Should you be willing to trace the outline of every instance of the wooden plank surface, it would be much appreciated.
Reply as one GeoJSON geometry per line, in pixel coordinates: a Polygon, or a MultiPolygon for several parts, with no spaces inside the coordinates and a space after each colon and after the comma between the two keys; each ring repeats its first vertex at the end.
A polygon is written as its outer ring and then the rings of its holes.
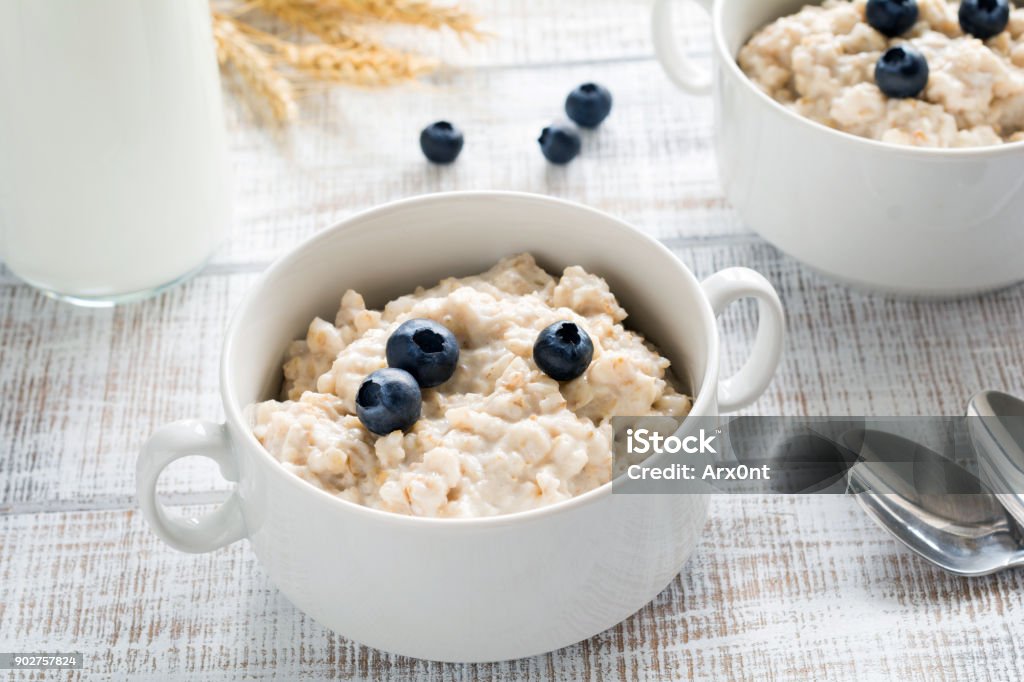
{"type": "Polygon", "coordinates": [[[396,657],[354,644],[330,632],[293,608],[266,579],[245,542],[206,556],[170,552],[149,532],[136,510],[110,510],[25,514],[6,517],[0,525],[5,552],[0,556],[0,619],[4,624],[0,645],[6,649],[23,642],[45,642],[52,648],[85,651],[91,678],[206,679],[262,678],[444,680],[686,679],[791,680],[900,679],[908,682],[959,679],[1017,679],[1020,663],[1016,652],[1024,632],[1020,595],[1024,590],[1024,576],[1014,572],[977,580],[953,578],[898,550],[885,534],[868,524],[849,497],[717,497],[704,539],[693,559],[671,586],[629,620],[590,640],[543,656],[501,664],[446,665],[396,657]]]}
{"type": "MultiPolygon", "coordinates": [[[[495,188],[539,192],[577,200],[621,216],[661,239],[702,277],[730,264],[755,267],[778,287],[789,316],[786,354],[777,379],[751,412],[766,414],[959,414],[970,393],[987,386],[1024,394],[1024,287],[948,302],[895,300],[851,290],[820,277],[766,244],[744,226],[720,195],[712,150],[710,103],[675,92],[650,54],[648,3],[637,0],[497,0],[480,6],[498,39],[467,47],[409,32],[394,36],[438,51],[463,70],[440,73],[423,84],[386,91],[336,90],[303,101],[303,120],[286,132],[261,125],[227,83],[229,136],[236,181],[236,225],[229,240],[203,275],[154,301],[110,311],[82,311],[47,301],[0,267],[0,649],[85,650],[92,679],[196,677],[205,679],[331,677],[346,679],[454,680],[665,679],[905,679],[909,680],[1018,679],[1023,676],[1024,594],[1018,573],[971,581],[947,577],[903,552],[865,518],[850,499],[730,497],[716,500],[704,543],[676,582],[634,618],[587,642],[535,659],[483,666],[451,666],[397,658],[355,645],[321,628],[293,608],[269,583],[244,542],[208,556],[182,555],[166,547],[145,528],[134,504],[134,459],[141,443],[158,425],[183,417],[220,418],[217,366],[223,332],[233,307],[267,263],[295,242],[358,210],[406,196],[442,190],[495,188]],[[586,137],[583,155],[566,169],[551,168],[540,158],[534,139],[572,86],[589,78],[607,83],[617,97],[614,115],[598,133],[586,137]],[[415,139],[422,124],[445,116],[466,129],[468,144],[458,164],[434,168],[421,159],[415,139]]],[[[174,504],[209,505],[226,489],[214,465],[191,457],[169,469],[160,486],[174,504]]],[[[755,325],[754,306],[735,306],[721,321],[725,370],[740,366],[755,325]]],[[[698,55],[706,53],[705,20],[691,2],[678,26],[698,55]]]]}
{"type": "Polygon", "coordinates": [[[218,256],[218,263],[265,262],[298,240],[362,208],[425,192],[492,188],[543,193],[577,201],[615,213],[664,238],[750,234],[721,197],[710,139],[712,114],[709,100],[682,95],[671,87],[656,61],[649,60],[539,68],[468,71],[422,85],[380,92],[340,90],[307,102],[308,117],[270,144],[267,131],[249,126],[245,110],[236,110],[234,145],[246,148],[245,156],[236,156],[235,174],[238,191],[239,229],[218,256]],[[614,115],[597,131],[585,133],[581,156],[566,167],[551,166],[541,156],[536,139],[543,127],[560,116],[566,92],[589,78],[605,82],[615,95],[614,115]],[[436,119],[450,119],[463,129],[467,143],[456,165],[440,167],[426,163],[417,145],[420,128],[436,119]]]}

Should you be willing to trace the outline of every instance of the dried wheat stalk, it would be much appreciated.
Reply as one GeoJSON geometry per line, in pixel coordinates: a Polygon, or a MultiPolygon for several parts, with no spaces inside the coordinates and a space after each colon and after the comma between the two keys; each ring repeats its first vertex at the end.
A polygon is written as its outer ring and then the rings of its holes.
{"type": "Polygon", "coordinates": [[[257,10],[277,17],[285,22],[310,33],[328,43],[339,47],[353,49],[378,46],[376,42],[369,38],[365,32],[345,21],[344,14],[336,7],[323,0],[250,0],[245,7],[245,11],[257,10]]]}
{"type": "Polygon", "coordinates": [[[463,36],[481,37],[475,16],[455,6],[434,4],[428,0],[239,0],[229,11],[214,12],[214,28],[220,62],[235,67],[255,93],[267,100],[276,118],[288,122],[296,117],[295,94],[318,83],[345,83],[366,86],[387,85],[421,76],[437,68],[438,60],[382,44],[371,36],[366,19],[415,25],[435,30],[447,28],[463,36]],[[260,13],[274,17],[317,38],[322,42],[290,41],[257,28],[247,21],[249,13],[260,13]]]}
{"type": "Polygon", "coordinates": [[[235,68],[254,91],[268,102],[275,117],[280,121],[291,121],[297,116],[297,109],[294,90],[291,83],[276,70],[267,54],[250,41],[238,27],[233,19],[219,13],[213,13],[213,33],[215,38],[218,60],[222,66],[230,65],[235,68]]]}
{"type": "Polygon", "coordinates": [[[326,43],[300,44],[291,43],[260,31],[254,38],[293,67],[309,77],[330,82],[343,82],[366,86],[387,85],[421,76],[435,69],[438,65],[436,60],[385,46],[373,40],[357,28],[345,24],[336,7],[324,6],[323,0],[252,0],[252,6],[262,9],[321,38],[326,43]]]}
{"type": "Polygon", "coordinates": [[[421,26],[433,29],[447,28],[466,35],[478,35],[477,25],[479,20],[472,14],[454,5],[442,5],[426,0],[325,0],[325,4],[333,4],[349,12],[389,22],[397,22],[421,26]]]}
{"type": "Polygon", "coordinates": [[[436,60],[413,54],[369,47],[340,48],[334,45],[320,43],[297,45],[247,27],[244,31],[253,36],[253,40],[268,48],[277,57],[302,74],[315,81],[371,86],[389,85],[400,81],[413,79],[436,69],[438,64],[436,60]]]}

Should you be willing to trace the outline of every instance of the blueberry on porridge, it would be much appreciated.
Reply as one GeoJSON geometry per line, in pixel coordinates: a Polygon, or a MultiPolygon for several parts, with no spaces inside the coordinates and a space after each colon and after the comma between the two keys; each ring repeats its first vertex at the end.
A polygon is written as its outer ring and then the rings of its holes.
{"type": "Polygon", "coordinates": [[[929,76],[929,66],[924,56],[910,45],[890,47],[878,61],[875,68],[875,80],[882,93],[891,98],[908,98],[918,96],[926,87],[929,76]]]}
{"type": "Polygon", "coordinates": [[[591,362],[593,354],[593,345],[587,333],[572,321],[559,321],[549,326],[540,332],[534,345],[533,352],[534,361],[543,372],[557,381],[570,381],[582,375],[591,362]]]}
{"type": "Polygon", "coordinates": [[[451,377],[457,366],[459,355],[459,348],[457,340],[450,330],[432,320],[420,319],[412,319],[401,324],[389,337],[385,347],[386,357],[389,367],[403,369],[412,375],[421,387],[428,388],[440,385],[451,377]]]}
{"type": "Polygon", "coordinates": [[[917,0],[868,0],[866,6],[866,19],[870,26],[887,36],[892,37],[900,35],[909,29],[917,22],[919,14],[917,0]]]}
{"type": "MultiPolygon", "coordinates": [[[[574,265],[555,278],[539,267],[528,253],[505,259],[481,275],[448,279],[388,302],[381,311],[368,308],[359,292],[345,291],[335,320],[313,319],[304,339],[293,342],[286,356],[281,396],[254,406],[254,432],[259,441],[288,470],[317,487],[346,500],[401,514],[442,517],[478,517],[528,510],[556,503],[599,487],[612,478],[612,415],[685,416],[692,406],[669,372],[670,363],[641,335],[622,326],[627,315],[603,279],[574,265]],[[389,368],[388,342],[409,322],[422,329],[428,320],[449,332],[458,344],[458,362],[449,378],[432,388],[425,388],[403,369],[389,368]],[[548,375],[535,361],[534,349],[542,332],[554,325],[560,344],[592,345],[586,365],[575,351],[566,355],[578,376],[561,382],[548,375]],[[421,390],[421,401],[413,401],[415,390],[421,390]],[[388,408],[370,416],[380,405],[388,408]]],[[[427,351],[438,346],[431,338],[424,341],[427,351]]]]}
{"type": "Polygon", "coordinates": [[[795,14],[778,19],[756,33],[739,52],[738,63],[749,78],[772,98],[805,117],[844,132],[889,143],[926,147],[976,147],[1024,140],[1024,8],[1011,8],[1005,0],[827,0],[821,5],[808,5],[795,14]],[[907,17],[917,16],[912,25],[907,17]]]}
{"type": "Polygon", "coordinates": [[[967,33],[983,40],[989,39],[1005,30],[1009,21],[1010,11],[1009,0],[961,0],[959,15],[959,21],[962,29],[967,33]]]}
{"type": "Polygon", "coordinates": [[[367,430],[378,435],[386,435],[394,431],[404,431],[416,423],[420,416],[422,396],[420,388],[413,376],[404,370],[389,368],[384,368],[371,373],[361,384],[356,396],[356,412],[360,421],[367,430]]]}

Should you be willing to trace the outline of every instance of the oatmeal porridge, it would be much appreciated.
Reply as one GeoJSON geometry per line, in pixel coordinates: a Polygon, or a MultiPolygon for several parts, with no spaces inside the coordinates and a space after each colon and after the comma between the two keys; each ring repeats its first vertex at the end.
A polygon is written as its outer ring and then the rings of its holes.
{"type": "Polygon", "coordinates": [[[960,3],[943,0],[917,0],[918,21],[902,35],[890,39],[868,24],[865,13],[867,0],[827,0],[822,6],[807,6],[795,14],[781,18],[756,33],[739,53],[738,63],[749,78],[769,95],[801,115],[841,131],[896,144],[930,147],[976,147],[1024,140],[1024,9],[1012,7],[1006,29],[985,41],[963,33],[957,16],[960,3]],[[887,48],[908,43],[926,58],[930,75],[919,97],[887,98],[875,82],[875,65],[887,48]]]}
{"type": "Polygon", "coordinates": [[[360,293],[346,291],[335,320],[313,319],[305,339],[293,342],[287,354],[281,398],[256,405],[254,434],[283,467],[321,489],[356,503],[403,514],[440,517],[479,517],[528,510],[559,502],[593,489],[611,480],[612,415],[687,415],[692,401],[675,386],[667,360],[639,334],[622,327],[626,314],[604,280],[578,267],[567,267],[559,278],[540,268],[529,254],[505,259],[481,275],[449,279],[389,302],[381,311],[368,309],[360,293]],[[357,394],[367,376],[387,366],[387,339],[405,322],[416,319],[432,320],[448,328],[459,343],[458,363],[450,380],[422,391],[422,414],[411,428],[377,437],[357,417],[357,394]],[[539,333],[558,321],[572,321],[592,339],[593,357],[580,377],[559,383],[539,369],[532,353],[539,333]]]}

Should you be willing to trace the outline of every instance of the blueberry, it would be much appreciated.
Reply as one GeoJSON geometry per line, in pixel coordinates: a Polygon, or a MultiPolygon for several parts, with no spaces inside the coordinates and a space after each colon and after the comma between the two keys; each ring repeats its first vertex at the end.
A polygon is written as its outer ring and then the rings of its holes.
{"type": "Polygon", "coordinates": [[[420,137],[420,146],[427,159],[434,163],[445,164],[453,162],[458,156],[462,149],[464,142],[463,133],[447,121],[439,121],[431,124],[422,130],[420,137]]]}
{"type": "Polygon", "coordinates": [[[449,379],[456,369],[459,357],[459,346],[454,334],[443,325],[428,319],[411,319],[400,325],[392,334],[386,343],[386,355],[389,367],[404,370],[413,376],[421,387],[426,388],[437,386],[449,379]]]}
{"type": "Polygon", "coordinates": [[[919,13],[917,0],[868,0],[866,8],[866,17],[869,24],[878,31],[886,36],[893,37],[901,35],[909,29],[916,23],[919,13]]]}
{"type": "Polygon", "coordinates": [[[989,39],[1005,30],[1009,20],[1010,10],[1009,0],[962,0],[959,11],[959,23],[964,32],[983,40],[989,39]]]}
{"type": "Polygon", "coordinates": [[[386,435],[396,430],[404,430],[412,426],[420,417],[422,400],[420,388],[415,379],[407,371],[391,368],[376,370],[364,380],[356,394],[356,405],[358,418],[368,430],[378,435],[386,435]]]}
{"type": "Polygon", "coordinates": [[[603,86],[593,83],[585,83],[572,90],[565,101],[565,111],[569,118],[581,127],[593,128],[599,125],[610,113],[612,106],[612,97],[610,92],[603,86]]]}
{"type": "Polygon", "coordinates": [[[915,97],[922,92],[927,84],[929,76],[929,67],[926,59],[917,49],[907,43],[889,49],[881,56],[876,65],[875,72],[876,83],[885,95],[892,98],[906,98],[915,97]]]}
{"type": "Polygon", "coordinates": [[[573,127],[559,124],[553,124],[543,129],[538,140],[543,154],[551,162],[557,164],[566,164],[578,155],[581,147],[581,140],[579,134],[573,127]]]}
{"type": "Polygon", "coordinates": [[[582,375],[589,365],[593,356],[593,344],[587,333],[572,321],[559,321],[545,328],[538,336],[533,349],[534,360],[539,368],[546,374],[557,381],[569,381],[582,375]]]}

